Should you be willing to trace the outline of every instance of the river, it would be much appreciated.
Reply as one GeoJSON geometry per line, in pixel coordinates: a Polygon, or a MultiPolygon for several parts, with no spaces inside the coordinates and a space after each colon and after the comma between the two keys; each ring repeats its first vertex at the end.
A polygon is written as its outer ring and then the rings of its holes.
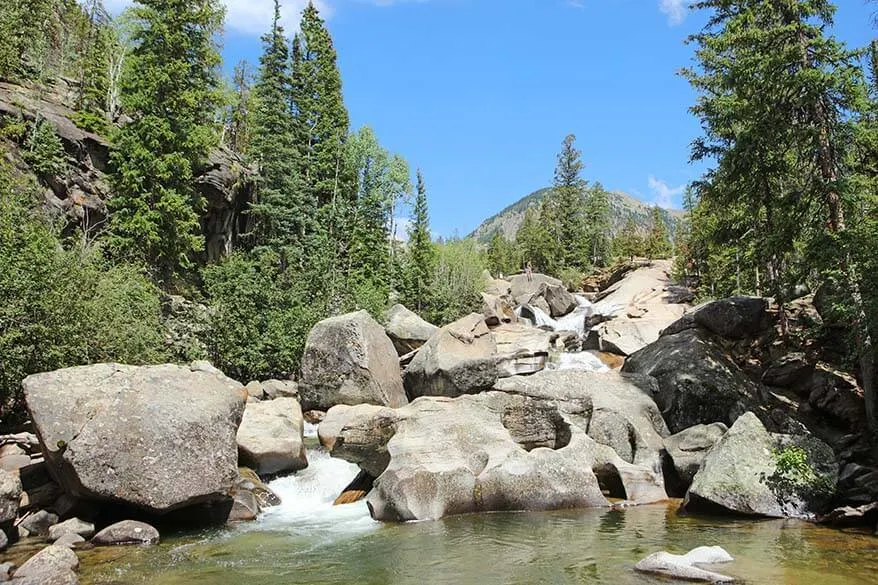
{"type": "Polygon", "coordinates": [[[694,518],[676,514],[677,503],[618,509],[575,510],[547,513],[500,513],[450,517],[440,521],[387,525],[371,521],[365,502],[333,507],[331,501],[357,472],[356,467],[311,447],[309,468],[297,475],[273,481],[270,485],[283,499],[283,505],[268,510],[257,522],[166,538],[160,545],[149,547],[121,547],[81,551],[80,582],[86,585],[348,585],[381,585],[400,584],[433,585],[471,584],[486,585],[581,584],[634,585],[667,582],[633,572],[633,564],[649,554],[663,549],[680,554],[700,545],[721,545],[737,560],[714,568],[747,584],[786,585],[849,585],[878,583],[878,538],[864,534],[844,533],[797,521],[694,518]]]}

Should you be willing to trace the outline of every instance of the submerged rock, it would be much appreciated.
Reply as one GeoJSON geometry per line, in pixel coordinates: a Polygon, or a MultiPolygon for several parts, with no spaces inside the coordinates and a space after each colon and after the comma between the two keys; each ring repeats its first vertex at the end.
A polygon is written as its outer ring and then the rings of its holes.
{"type": "Polygon", "coordinates": [[[401,356],[420,348],[439,328],[423,319],[418,315],[401,304],[395,304],[388,311],[385,329],[388,336],[392,341],[397,353],[401,356]]]}
{"type": "Polygon", "coordinates": [[[366,403],[398,407],[404,405],[407,401],[400,371],[397,351],[382,327],[365,310],[331,318],[318,322],[308,335],[301,365],[302,373],[299,389],[302,405],[305,410],[326,410],[338,404],[357,404],[366,403]]]}
{"type": "Polygon", "coordinates": [[[301,407],[295,398],[278,398],[270,401],[248,403],[245,410],[242,421],[237,433],[237,441],[240,464],[253,468],[260,475],[270,475],[286,471],[297,471],[308,466],[303,438],[304,423],[301,407]]]}
{"type": "Polygon", "coordinates": [[[156,529],[148,524],[142,522],[131,520],[126,520],[111,525],[98,532],[91,540],[92,544],[99,546],[127,545],[138,544],[157,544],[160,538],[159,533],[156,529]]]}
{"type": "Polygon", "coordinates": [[[689,489],[683,504],[684,508],[693,512],[720,512],[769,517],[804,517],[821,509],[833,494],[838,477],[838,466],[831,449],[816,438],[807,435],[795,436],[769,433],[753,413],[748,412],[741,416],[707,454],[689,489]]]}
{"type": "Polygon", "coordinates": [[[237,474],[237,451],[235,436],[243,412],[247,394],[239,383],[224,376],[174,365],[130,366],[115,364],[96,364],[29,376],[23,383],[28,408],[49,465],[67,494],[77,498],[127,504],[158,514],[194,504],[226,498],[237,474]]]}
{"type": "Polygon", "coordinates": [[[707,546],[694,549],[684,555],[676,555],[664,551],[652,554],[635,565],[635,570],[639,572],[655,574],[672,579],[713,583],[727,583],[734,582],[734,578],[700,568],[695,565],[726,563],[734,560],[725,550],[717,546],[707,546]]]}

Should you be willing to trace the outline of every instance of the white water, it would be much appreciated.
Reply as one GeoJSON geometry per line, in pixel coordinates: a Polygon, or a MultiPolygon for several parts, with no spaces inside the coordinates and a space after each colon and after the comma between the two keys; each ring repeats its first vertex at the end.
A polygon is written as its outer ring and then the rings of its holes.
{"type": "Polygon", "coordinates": [[[323,541],[332,540],[342,535],[356,534],[375,529],[379,524],[372,519],[364,500],[351,504],[334,506],[333,501],[360,471],[356,465],[331,457],[324,449],[317,447],[308,450],[309,467],[292,475],[272,481],[267,485],[283,500],[279,506],[267,508],[258,522],[251,524],[252,529],[284,531],[323,541]]]}
{"type": "Polygon", "coordinates": [[[607,372],[611,369],[606,365],[595,355],[586,351],[573,353],[567,352],[563,352],[548,364],[546,369],[555,370],[580,370],[598,372],[607,372]]]}
{"type": "MultiPolygon", "coordinates": [[[[584,335],[586,331],[585,324],[585,319],[594,313],[594,307],[586,298],[580,295],[575,295],[577,302],[577,307],[570,313],[556,320],[551,317],[539,308],[532,305],[527,305],[537,319],[533,326],[540,327],[546,327],[554,331],[568,331],[576,333],[580,337],[584,335]]],[[[521,317],[521,305],[514,310],[517,316],[521,317]]]]}

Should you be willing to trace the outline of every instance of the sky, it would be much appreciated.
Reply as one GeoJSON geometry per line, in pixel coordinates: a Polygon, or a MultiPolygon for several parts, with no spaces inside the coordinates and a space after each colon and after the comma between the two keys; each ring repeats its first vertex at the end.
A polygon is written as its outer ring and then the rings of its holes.
{"type": "MultiPolygon", "coordinates": [[[[700,134],[699,122],[687,112],[696,96],[677,71],[691,62],[693,48],[684,44],[685,38],[703,26],[706,15],[688,10],[688,0],[318,0],[336,46],[352,128],[370,125],[386,148],[407,158],[413,170],[421,167],[427,183],[433,233],[444,236],[469,234],[481,221],[529,193],[551,183],[557,153],[566,134],[575,134],[586,165],[583,178],[664,207],[679,207],[684,186],[699,177],[705,167],[689,163],[690,142],[700,134]]],[[[228,72],[241,58],[257,64],[261,48],[259,36],[269,27],[273,0],[223,0],[228,8],[223,53],[228,72]]],[[[862,0],[839,0],[833,33],[852,47],[866,45],[877,34],[870,19],[876,8],[862,0]]],[[[307,0],[284,0],[286,29],[294,29],[298,14],[307,0]]],[[[109,0],[114,9],[130,0],[109,0]]]]}

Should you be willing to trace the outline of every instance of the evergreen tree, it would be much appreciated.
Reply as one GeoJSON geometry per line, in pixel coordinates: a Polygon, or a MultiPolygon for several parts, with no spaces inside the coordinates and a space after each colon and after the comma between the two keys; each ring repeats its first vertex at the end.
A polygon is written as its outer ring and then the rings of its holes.
{"type": "MultiPolygon", "coordinates": [[[[557,164],[554,177],[554,187],[550,204],[554,211],[560,255],[555,261],[559,266],[581,268],[586,265],[589,255],[583,215],[583,198],[586,185],[581,176],[584,165],[581,159],[581,152],[575,148],[576,136],[571,134],[564,138],[561,150],[557,157],[557,164]]],[[[544,216],[542,221],[549,221],[549,216],[544,216]]]]}
{"type": "Polygon", "coordinates": [[[426,187],[422,172],[418,168],[416,192],[411,223],[408,230],[408,254],[406,286],[403,302],[413,310],[420,312],[424,310],[430,301],[430,290],[433,272],[436,261],[436,250],[430,234],[426,187]]]}
{"type": "Polygon", "coordinates": [[[48,46],[47,40],[49,35],[47,28],[54,6],[54,0],[4,0],[0,9],[0,79],[8,79],[18,77],[32,77],[38,62],[44,59],[48,46]]]}
{"type": "Polygon", "coordinates": [[[611,214],[609,198],[608,194],[600,183],[595,183],[586,193],[583,212],[587,242],[586,249],[590,255],[592,265],[596,267],[603,267],[609,263],[611,239],[610,233],[611,223],[611,214]]]}
{"type": "Polygon", "coordinates": [[[248,153],[249,149],[251,132],[251,109],[252,105],[251,92],[251,78],[250,65],[246,60],[242,60],[235,67],[232,79],[232,92],[231,103],[224,122],[224,143],[233,151],[240,154],[248,153]]]}
{"type": "Polygon", "coordinates": [[[222,25],[223,11],[216,0],[140,0],[131,10],[134,28],[133,44],[123,85],[126,104],[133,120],[118,132],[111,155],[115,193],[109,204],[111,211],[109,245],[115,255],[145,261],[158,279],[166,281],[190,266],[192,257],[204,247],[198,218],[204,204],[193,186],[193,169],[217,142],[212,121],[220,100],[216,37],[222,25]]]}
{"type": "Polygon", "coordinates": [[[489,242],[487,252],[487,259],[489,271],[495,276],[512,274],[518,269],[519,263],[516,252],[515,245],[511,242],[498,230],[493,235],[489,242]]]}
{"type": "Polygon", "coordinates": [[[638,229],[637,225],[633,217],[628,216],[625,223],[613,242],[614,253],[621,258],[633,260],[635,256],[644,254],[644,240],[638,229]]]}
{"type": "Polygon", "coordinates": [[[663,211],[657,206],[653,206],[650,211],[650,215],[648,233],[645,245],[645,250],[647,257],[651,259],[668,257],[671,253],[673,249],[663,211]]]}
{"type": "Polygon", "coordinates": [[[259,203],[252,207],[255,223],[254,245],[271,247],[281,254],[284,263],[300,265],[304,260],[306,240],[313,227],[316,209],[313,203],[306,195],[299,179],[299,153],[296,146],[296,121],[291,112],[291,82],[290,59],[280,20],[280,2],[275,0],[272,30],[262,37],[263,47],[258,77],[254,89],[254,105],[252,115],[252,134],[249,153],[259,166],[259,203]]]}

